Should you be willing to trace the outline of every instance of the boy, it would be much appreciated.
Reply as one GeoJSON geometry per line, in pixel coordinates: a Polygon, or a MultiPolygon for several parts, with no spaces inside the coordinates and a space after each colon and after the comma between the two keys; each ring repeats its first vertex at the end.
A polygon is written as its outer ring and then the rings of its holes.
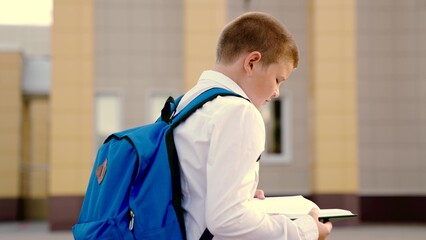
{"type": "Polygon", "coordinates": [[[298,52],[296,44],[291,35],[277,20],[264,13],[246,13],[229,23],[222,32],[217,46],[216,63],[212,70],[203,72],[197,84],[185,95],[177,109],[177,113],[190,101],[205,90],[215,87],[221,87],[235,92],[248,99],[236,97],[219,97],[207,103],[173,131],[182,173],[181,181],[183,197],[182,205],[185,210],[185,221],[188,239],[199,239],[207,227],[215,239],[325,239],[329,234],[332,227],[331,223],[324,224],[318,221],[318,213],[315,208],[306,216],[293,221],[282,215],[268,215],[249,208],[247,203],[254,197],[263,197],[262,192],[256,191],[258,182],[259,157],[265,146],[265,128],[259,109],[273,98],[279,96],[279,87],[289,76],[298,63],[298,52]]]}

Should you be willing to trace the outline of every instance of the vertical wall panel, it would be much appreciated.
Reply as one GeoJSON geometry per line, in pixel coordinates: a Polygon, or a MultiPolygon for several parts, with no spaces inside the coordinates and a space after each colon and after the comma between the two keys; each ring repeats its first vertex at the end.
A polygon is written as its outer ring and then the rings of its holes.
{"type": "Polygon", "coordinates": [[[68,228],[76,222],[80,207],[78,203],[85,192],[93,163],[93,103],[94,99],[93,86],[93,1],[82,0],[74,1],[54,1],[54,20],[52,28],[52,82],[51,86],[50,119],[51,126],[49,138],[50,144],[49,188],[50,200],[50,224],[52,229],[68,228]]]}
{"type": "Polygon", "coordinates": [[[20,196],[20,172],[21,150],[22,152],[21,141],[22,111],[21,79],[23,63],[20,51],[7,51],[0,51],[0,141],[0,220],[17,220],[18,208],[18,199],[20,196]]]}
{"type": "Polygon", "coordinates": [[[216,45],[220,33],[227,22],[227,6],[225,0],[212,1],[204,0],[184,0],[184,47],[184,78],[186,90],[189,90],[197,82],[202,71],[213,68],[216,58],[216,45]]]}
{"type": "Polygon", "coordinates": [[[358,192],[358,176],[357,113],[356,50],[356,5],[356,1],[312,0],[310,4],[310,79],[311,101],[311,133],[313,166],[312,171],[312,189],[315,194],[353,194],[358,192]]]}

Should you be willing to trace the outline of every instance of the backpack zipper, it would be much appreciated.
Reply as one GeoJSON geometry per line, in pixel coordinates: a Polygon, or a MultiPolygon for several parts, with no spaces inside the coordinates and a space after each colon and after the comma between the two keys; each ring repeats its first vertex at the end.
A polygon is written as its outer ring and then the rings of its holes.
{"type": "Polygon", "coordinates": [[[131,209],[130,212],[130,216],[131,218],[129,224],[129,230],[132,231],[134,227],[134,221],[135,215],[133,211],[131,209]]]}

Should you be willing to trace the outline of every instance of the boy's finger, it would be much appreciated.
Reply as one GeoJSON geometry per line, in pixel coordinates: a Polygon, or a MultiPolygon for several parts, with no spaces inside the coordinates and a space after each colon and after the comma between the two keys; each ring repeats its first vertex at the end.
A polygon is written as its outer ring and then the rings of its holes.
{"type": "Polygon", "coordinates": [[[325,226],[329,233],[330,231],[331,233],[332,227],[333,227],[331,222],[330,221],[323,224],[325,225],[325,226]]]}

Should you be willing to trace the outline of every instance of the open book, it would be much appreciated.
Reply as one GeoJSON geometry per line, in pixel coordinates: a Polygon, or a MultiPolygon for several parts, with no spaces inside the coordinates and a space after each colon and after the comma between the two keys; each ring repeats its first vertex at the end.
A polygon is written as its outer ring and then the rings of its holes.
{"type": "Polygon", "coordinates": [[[323,221],[332,220],[330,221],[340,220],[348,218],[356,217],[357,215],[348,210],[340,209],[321,209],[313,202],[307,199],[300,195],[295,196],[281,197],[268,197],[263,200],[257,199],[255,198],[249,202],[250,206],[257,209],[262,212],[270,214],[281,214],[285,215],[291,219],[296,219],[300,217],[308,214],[311,209],[315,207],[319,209],[319,219],[323,221]]]}

